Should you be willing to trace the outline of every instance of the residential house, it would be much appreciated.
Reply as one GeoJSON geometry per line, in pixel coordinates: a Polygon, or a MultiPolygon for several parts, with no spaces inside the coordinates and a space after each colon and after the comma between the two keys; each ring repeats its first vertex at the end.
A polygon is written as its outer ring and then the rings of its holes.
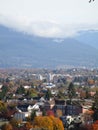
{"type": "Polygon", "coordinates": [[[82,113],[82,107],[80,103],[76,101],[72,102],[72,104],[66,104],[66,106],[65,111],[66,115],[78,115],[82,113]]]}

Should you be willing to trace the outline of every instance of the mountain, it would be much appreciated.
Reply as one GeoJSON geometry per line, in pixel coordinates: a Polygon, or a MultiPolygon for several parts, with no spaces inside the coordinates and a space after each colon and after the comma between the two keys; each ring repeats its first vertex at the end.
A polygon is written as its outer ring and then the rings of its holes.
{"type": "Polygon", "coordinates": [[[84,31],[80,32],[78,36],[76,38],[77,40],[91,46],[97,49],[98,49],[98,31],[91,30],[93,31],[84,31]]]}
{"type": "Polygon", "coordinates": [[[18,68],[53,68],[61,66],[61,67],[66,65],[75,66],[79,66],[98,67],[98,51],[94,48],[88,45],[82,43],[72,38],[61,39],[47,38],[40,37],[34,36],[30,36],[24,33],[18,32],[10,28],[7,28],[3,26],[0,26],[0,68],[7,68],[11,67],[18,68]]]}

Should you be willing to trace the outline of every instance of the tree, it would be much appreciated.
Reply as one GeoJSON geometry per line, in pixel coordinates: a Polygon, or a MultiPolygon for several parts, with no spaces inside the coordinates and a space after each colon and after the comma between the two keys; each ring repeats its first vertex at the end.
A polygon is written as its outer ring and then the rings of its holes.
{"type": "Polygon", "coordinates": [[[88,87],[86,90],[86,97],[87,99],[90,98],[90,95],[88,87]]]}
{"type": "Polygon", "coordinates": [[[26,130],[29,130],[33,127],[30,122],[26,122],[25,125],[26,130]]]}
{"type": "Polygon", "coordinates": [[[36,116],[36,110],[33,110],[30,117],[31,117],[32,122],[36,116]]]}
{"type": "Polygon", "coordinates": [[[56,118],[52,116],[47,117],[49,116],[45,116],[43,117],[35,117],[34,122],[33,123],[35,128],[42,128],[40,129],[44,128],[42,129],[55,130],[64,130],[64,128],[62,122],[59,118],[56,118]]]}
{"type": "Polygon", "coordinates": [[[64,130],[63,124],[61,120],[58,118],[56,118],[52,116],[49,118],[52,120],[53,124],[53,130],[64,130]]]}
{"type": "Polygon", "coordinates": [[[7,86],[3,86],[1,90],[2,90],[0,93],[0,99],[4,99],[5,98],[8,91],[8,90],[7,86]]]}
{"type": "Polygon", "coordinates": [[[4,124],[1,128],[3,130],[13,130],[13,128],[11,124],[9,122],[8,124],[4,124]]]}
{"type": "Polygon", "coordinates": [[[47,112],[47,116],[54,116],[54,112],[52,110],[48,110],[47,112]]]}
{"type": "Polygon", "coordinates": [[[0,113],[7,108],[6,107],[6,106],[4,102],[0,101],[0,113]]]}
{"type": "Polygon", "coordinates": [[[35,128],[42,128],[40,129],[44,128],[43,129],[53,130],[53,123],[51,119],[47,116],[41,117],[37,116],[39,117],[35,117],[33,124],[35,128]]]}
{"type": "Polygon", "coordinates": [[[74,86],[72,82],[71,82],[68,87],[68,94],[70,101],[71,102],[72,102],[72,98],[76,96],[76,94],[74,86]]]}
{"type": "Polygon", "coordinates": [[[42,116],[46,116],[46,111],[47,110],[43,109],[42,114],[42,116]]]}
{"type": "Polygon", "coordinates": [[[47,100],[51,100],[50,99],[52,95],[50,89],[48,89],[45,95],[45,99],[47,100]]]}
{"type": "Polygon", "coordinates": [[[96,121],[92,124],[93,130],[98,130],[98,120],[96,121]]]}
{"type": "Polygon", "coordinates": [[[61,110],[59,109],[57,109],[56,112],[56,116],[60,118],[62,115],[63,115],[61,110]]]}
{"type": "Polygon", "coordinates": [[[28,90],[27,91],[26,96],[30,97],[34,98],[32,97],[37,97],[38,96],[38,92],[33,88],[32,88],[28,90]]]}
{"type": "Polygon", "coordinates": [[[14,118],[13,117],[10,121],[10,124],[14,127],[18,127],[18,126],[21,122],[21,120],[17,120],[14,118]]]}
{"type": "Polygon", "coordinates": [[[12,117],[16,112],[16,108],[13,106],[6,106],[5,103],[4,103],[0,101],[0,117],[2,117],[2,118],[10,120],[12,117]]]}
{"type": "Polygon", "coordinates": [[[24,94],[25,92],[25,91],[24,87],[20,86],[17,90],[16,93],[19,94],[24,94]]]}
{"type": "Polygon", "coordinates": [[[94,102],[92,108],[94,112],[93,117],[94,122],[95,121],[98,120],[98,91],[96,91],[94,102]]]}

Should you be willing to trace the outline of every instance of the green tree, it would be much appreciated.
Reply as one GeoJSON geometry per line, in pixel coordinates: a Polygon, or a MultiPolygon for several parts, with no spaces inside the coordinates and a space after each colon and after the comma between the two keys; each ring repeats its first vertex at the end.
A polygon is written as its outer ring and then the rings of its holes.
{"type": "Polygon", "coordinates": [[[6,93],[7,95],[8,90],[7,86],[3,86],[1,90],[2,90],[0,93],[0,99],[5,99],[6,97],[6,93]]]}
{"type": "Polygon", "coordinates": [[[24,94],[25,92],[25,91],[24,87],[20,86],[17,90],[16,93],[19,94],[24,94]]]}
{"type": "Polygon", "coordinates": [[[58,91],[58,95],[57,95],[59,99],[64,99],[65,98],[65,94],[60,90],[58,91]]]}
{"type": "Polygon", "coordinates": [[[50,89],[48,89],[45,95],[45,99],[47,100],[51,100],[50,99],[52,96],[50,89]]]}
{"type": "Polygon", "coordinates": [[[86,89],[86,97],[87,99],[91,97],[90,96],[89,89],[86,89]]]}
{"type": "Polygon", "coordinates": [[[3,113],[1,112],[7,109],[5,103],[1,101],[0,102],[0,113],[3,113]]]}
{"type": "Polygon", "coordinates": [[[70,100],[70,102],[72,102],[72,98],[76,96],[75,88],[72,82],[71,82],[68,87],[68,96],[70,100]]]}
{"type": "Polygon", "coordinates": [[[46,111],[47,110],[43,109],[42,114],[42,116],[46,116],[46,111]]]}
{"type": "Polygon", "coordinates": [[[36,110],[33,110],[31,113],[31,120],[33,121],[36,116],[36,110]]]}

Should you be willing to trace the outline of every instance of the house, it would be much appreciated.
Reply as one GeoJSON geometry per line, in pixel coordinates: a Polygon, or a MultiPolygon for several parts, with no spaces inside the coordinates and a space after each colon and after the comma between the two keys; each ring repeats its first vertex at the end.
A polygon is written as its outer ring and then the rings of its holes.
{"type": "Polygon", "coordinates": [[[54,100],[51,100],[44,103],[44,109],[47,110],[54,109],[52,108],[56,105],[55,104],[54,100]]]}
{"type": "Polygon", "coordinates": [[[93,119],[92,120],[92,116],[94,112],[92,109],[92,106],[88,105],[83,105],[82,108],[82,113],[83,117],[82,115],[84,124],[87,123],[85,124],[90,123],[88,124],[92,123],[93,119]]]}
{"type": "Polygon", "coordinates": [[[0,92],[2,92],[2,86],[4,86],[0,84],[0,92]]]}
{"type": "Polygon", "coordinates": [[[23,86],[25,90],[26,89],[30,89],[32,87],[30,86],[23,86]]]}
{"type": "Polygon", "coordinates": [[[59,99],[55,100],[54,112],[55,111],[56,113],[56,110],[61,110],[63,115],[65,115],[65,112],[66,104],[65,100],[60,100],[59,99]]]}
{"type": "Polygon", "coordinates": [[[56,87],[56,85],[52,83],[47,83],[45,87],[45,88],[50,89],[56,87]]]}
{"type": "Polygon", "coordinates": [[[29,105],[27,109],[31,114],[32,110],[39,110],[40,109],[38,104],[34,104],[33,106],[29,105]]]}
{"type": "Polygon", "coordinates": [[[31,113],[29,112],[24,112],[20,111],[16,113],[15,114],[13,117],[18,120],[24,120],[28,117],[29,117],[31,113]]]}
{"type": "Polygon", "coordinates": [[[73,102],[71,103],[73,104],[66,104],[65,112],[66,110],[65,114],[66,112],[66,115],[78,115],[82,113],[82,108],[81,104],[78,103],[80,102],[75,101],[73,102]]]}

